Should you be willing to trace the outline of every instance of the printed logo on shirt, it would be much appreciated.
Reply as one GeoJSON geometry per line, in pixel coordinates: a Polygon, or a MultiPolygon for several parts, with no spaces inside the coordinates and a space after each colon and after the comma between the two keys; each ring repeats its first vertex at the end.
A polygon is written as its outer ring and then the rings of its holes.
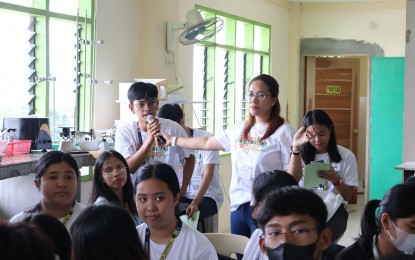
{"type": "Polygon", "coordinates": [[[200,151],[195,151],[194,155],[195,157],[195,164],[197,164],[201,162],[202,162],[202,152],[200,151]]]}
{"type": "MultiPolygon", "coordinates": [[[[197,150],[194,154],[195,158],[195,166],[201,163],[202,163],[202,152],[197,150]]],[[[179,165],[178,165],[180,170],[184,169],[183,168],[184,163],[184,159],[180,157],[179,160],[179,165]]]]}
{"type": "Polygon", "coordinates": [[[243,150],[247,150],[260,151],[264,152],[268,151],[268,149],[264,149],[265,146],[266,148],[267,142],[263,140],[262,141],[258,140],[261,138],[257,137],[254,137],[248,136],[248,140],[244,140],[242,136],[242,135],[235,140],[234,147],[237,151],[238,149],[243,150]]]}
{"type": "Polygon", "coordinates": [[[163,158],[167,158],[169,156],[169,152],[168,151],[169,147],[162,147],[154,146],[150,149],[152,150],[147,154],[147,157],[146,162],[148,162],[155,159],[155,160],[163,158]]]}

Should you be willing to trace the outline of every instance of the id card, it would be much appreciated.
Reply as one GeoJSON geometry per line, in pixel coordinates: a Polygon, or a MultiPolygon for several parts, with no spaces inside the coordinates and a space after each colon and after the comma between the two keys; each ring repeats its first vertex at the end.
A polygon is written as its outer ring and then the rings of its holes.
{"type": "Polygon", "coordinates": [[[240,162],[239,164],[238,162],[237,172],[237,176],[243,179],[247,179],[250,180],[252,175],[252,169],[253,171],[252,165],[245,162],[240,162]]]}

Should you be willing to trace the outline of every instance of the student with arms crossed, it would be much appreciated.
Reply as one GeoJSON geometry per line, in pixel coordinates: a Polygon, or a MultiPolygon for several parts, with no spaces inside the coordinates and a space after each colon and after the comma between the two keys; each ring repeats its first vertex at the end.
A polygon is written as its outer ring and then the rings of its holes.
{"type": "Polygon", "coordinates": [[[85,206],[75,201],[75,198],[79,176],[79,168],[74,158],[68,153],[64,153],[60,151],[50,151],[45,154],[38,160],[35,172],[35,178],[34,183],[36,187],[41,193],[41,202],[40,202],[31,208],[19,213],[10,219],[11,223],[22,221],[30,215],[41,213],[50,214],[62,222],[68,230],[76,218],[85,207],[85,206]]]}
{"type": "Polygon", "coordinates": [[[309,260],[313,259],[318,260],[322,260],[323,251],[331,245],[331,233],[330,229],[326,228],[327,210],[323,200],[316,194],[312,191],[297,187],[284,187],[268,195],[259,212],[257,217],[258,225],[263,230],[263,235],[259,241],[262,252],[266,253],[270,260],[287,260],[294,259],[309,260]]]}
{"type": "MultiPolygon", "coordinates": [[[[185,196],[180,199],[180,202],[188,205],[186,209],[186,213],[189,218],[195,212],[200,210],[198,230],[206,232],[201,224],[204,219],[218,213],[223,201],[223,192],[219,180],[219,169],[220,159],[218,151],[207,151],[195,150],[195,157],[196,161],[192,177],[187,190],[185,196]]],[[[189,137],[194,138],[203,136],[208,137],[213,135],[205,130],[189,128],[185,124],[184,114],[181,108],[178,104],[166,104],[161,107],[157,113],[157,117],[169,119],[176,122],[183,127],[189,137]]],[[[183,161],[178,157],[180,165],[183,161]]],[[[182,176],[179,174],[179,183],[182,176]]]]}
{"type": "Polygon", "coordinates": [[[136,180],[136,200],[137,210],[144,223],[138,226],[137,229],[142,245],[152,260],[164,259],[169,260],[203,260],[218,259],[216,252],[213,246],[205,236],[198,231],[188,226],[179,219],[175,214],[175,209],[179,201],[180,192],[178,179],[172,167],[166,164],[157,162],[152,162],[141,167],[136,180]]]}
{"type": "MultiPolygon", "coordinates": [[[[176,153],[184,159],[183,174],[183,180],[180,192],[182,197],[185,193],[192,174],[195,160],[190,150],[177,147],[162,147],[155,135],[161,131],[176,136],[186,137],[185,131],[176,123],[170,120],[154,118],[156,114],[159,104],[157,87],[154,84],[141,82],[134,82],[128,90],[129,107],[130,111],[137,116],[137,120],[121,123],[117,128],[115,139],[115,149],[126,158],[131,173],[136,173],[141,166],[149,162],[156,161],[164,162],[170,165],[174,165],[176,153]]],[[[179,170],[176,167],[175,171],[178,175],[179,170]]]]}
{"type": "Polygon", "coordinates": [[[235,124],[211,137],[185,138],[162,133],[167,141],[165,146],[182,147],[197,150],[223,150],[231,153],[232,167],[232,175],[230,187],[231,213],[231,233],[250,237],[255,230],[256,226],[252,218],[250,204],[252,197],[251,191],[253,179],[259,174],[266,171],[279,170],[288,170],[290,154],[289,150],[295,131],[290,125],[288,125],[280,115],[281,110],[278,98],[279,90],[279,84],[271,75],[262,74],[252,79],[249,85],[249,91],[247,96],[247,100],[249,105],[249,117],[247,121],[242,121],[235,124]]]}

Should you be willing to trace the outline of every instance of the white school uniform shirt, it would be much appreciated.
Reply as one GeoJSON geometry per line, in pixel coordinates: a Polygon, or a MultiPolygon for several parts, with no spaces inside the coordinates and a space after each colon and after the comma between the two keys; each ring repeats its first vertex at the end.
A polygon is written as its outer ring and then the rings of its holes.
{"type": "MultiPolygon", "coordinates": [[[[208,151],[195,150],[195,164],[193,173],[188,187],[186,191],[185,197],[190,199],[194,199],[200,186],[200,183],[203,176],[204,166],[207,164],[215,164],[214,169],[214,173],[210,184],[204,196],[211,198],[216,201],[217,209],[220,208],[224,200],[222,188],[221,189],[219,178],[219,171],[220,157],[218,151],[208,151]]],[[[193,137],[209,137],[213,135],[205,130],[198,129],[193,129],[193,137]]]]}
{"type": "MultiPolygon", "coordinates": [[[[131,122],[122,122],[117,128],[115,139],[115,149],[126,158],[132,157],[137,150],[137,146],[139,143],[138,131],[139,127],[138,121],[133,121],[131,122]]],[[[188,158],[192,154],[191,150],[183,148],[170,146],[168,147],[160,147],[153,145],[150,152],[148,154],[145,163],[156,161],[162,162],[168,164],[173,167],[177,175],[179,172],[178,165],[175,163],[176,153],[182,158],[188,158]]],[[[181,137],[187,137],[187,134],[181,126],[172,120],[162,118],[158,118],[161,128],[161,132],[174,136],[181,137]]],[[[143,143],[147,139],[148,133],[140,130],[143,143]]]]}
{"type": "MultiPolygon", "coordinates": [[[[165,260],[218,260],[217,254],[215,249],[208,239],[204,235],[198,231],[190,227],[183,223],[182,228],[179,234],[174,241],[172,246],[165,260]]],[[[162,244],[158,244],[154,242],[150,238],[150,260],[158,260],[164,251],[166,246],[167,245],[162,244]]],[[[136,227],[143,247],[145,249],[145,236],[147,225],[144,223],[136,227]]]]}
{"type": "MultiPolygon", "coordinates": [[[[78,202],[76,202],[74,208],[72,216],[66,224],[66,229],[69,231],[73,223],[76,219],[82,212],[86,207],[86,206],[78,202]]],[[[21,212],[12,217],[9,222],[11,223],[15,223],[20,222],[27,218],[29,216],[39,214],[42,212],[34,213],[30,213],[26,211],[22,211],[24,212],[21,212]]],[[[65,218],[65,217],[61,218],[58,219],[62,224],[65,218]]]]}
{"type": "Polygon", "coordinates": [[[249,140],[243,142],[243,129],[246,123],[245,121],[241,121],[233,126],[215,135],[215,137],[227,152],[231,151],[232,169],[232,175],[230,187],[230,191],[231,211],[235,211],[240,205],[251,201],[252,197],[252,187],[253,179],[258,175],[266,171],[281,170],[287,171],[290,160],[290,155],[289,148],[292,144],[293,138],[295,131],[291,126],[286,123],[282,125],[270,136],[261,142],[257,141],[265,134],[268,124],[257,123],[253,125],[249,133],[249,140]]]}
{"type": "Polygon", "coordinates": [[[262,253],[261,249],[259,245],[259,239],[262,234],[263,234],[262,230],[258,228],[252,234],[245,248],[244,253],[242,260],[268,260],[268,258],[266,254],[262,253]]]}
{"type": "MultiPolygon", "coordinates": [[[[337,146],[340,155],[342,159],[339,163],[332,162],[332,166],[339,177],[341,177],[343,183],[349,186],[358,187],[358,173],[357,162],[354,154],[348,149],[342,146],[338,145],[337,146]]],[[[325,163],[330,163],[329,153],[324,153],[322,154],[315,154],[315,161],[322,161],[325,163]]],[[[333,191],[331,192],[337,193],[333,184],[328,180],[328,191],[333,191]]],[[[298,184],[302,187],[304,186],[304,175],[298,184]]],[[[346,205],[348,201],[343,200],[346,205]]]]}

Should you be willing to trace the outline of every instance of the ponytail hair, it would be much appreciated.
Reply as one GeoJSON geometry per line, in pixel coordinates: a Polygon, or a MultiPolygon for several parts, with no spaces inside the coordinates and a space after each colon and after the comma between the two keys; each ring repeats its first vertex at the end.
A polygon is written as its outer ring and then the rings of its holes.
{"type": "Polygon", "coordinates": [[[375,234],[376,236],[379,232],[379,221],[376,215],[376,211],[380,204],[380,200],[370,200],[366,205],[363,213],[361,219],[361,233],[360,237],[364,239],[372,239],[375,234]]]}
{"type": "Polygon", "coordinates": [[[361,237],[366,239],[371,239],[375,235],[379,234],[382,230],[380,219],[383,213],[387,213],[392,221],[402,218],[407,218],[411,216],[415,215],[415,204],[412,199],[415,198],[415,190],[413,185],[403,184],[398,184],[389,189],[381,201],[377,200],[373,200],[368,202],[363,213],[361,221],[361,228],[362,232],[361,237]],[[376,215],[376,210],[379,206],[379,210],[376,215]]]}

